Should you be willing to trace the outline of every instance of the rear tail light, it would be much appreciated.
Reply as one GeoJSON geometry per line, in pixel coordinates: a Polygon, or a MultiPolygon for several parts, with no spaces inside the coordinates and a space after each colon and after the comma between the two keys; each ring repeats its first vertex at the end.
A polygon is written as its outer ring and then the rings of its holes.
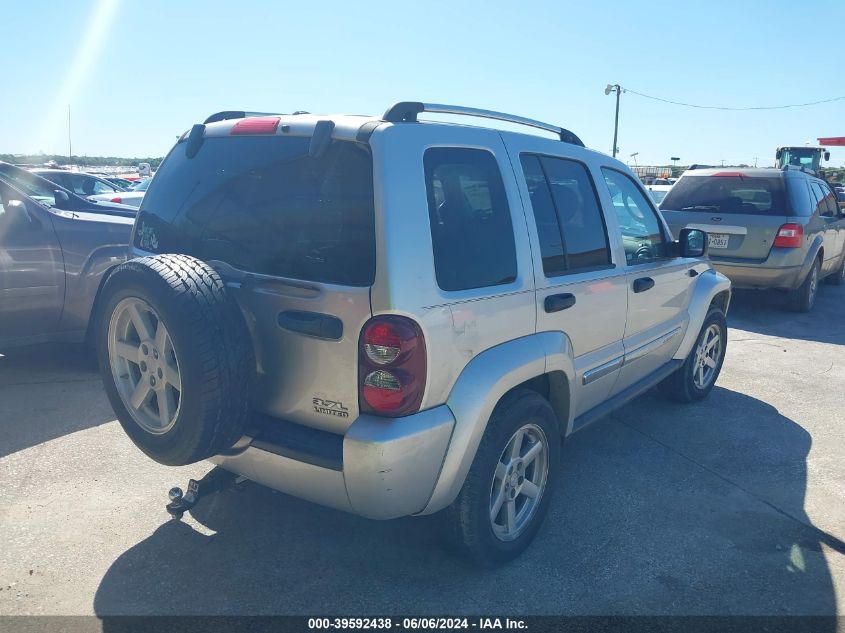
{"type": "Polygon", "coordinates": [[[229,135],[275,134],[280,121],[280,117],[250,117],[239,120],[231,129],[229,135]]]}
{"type": "Polygon", "coordinates": [[[417,323],[405,317],[389,315],[372,318],[363,328],[359,348],[359,378],[360,410],[365,413],[394,417],[405,415],[419,410],[425,386],[427,365],[424,337],[417,323]]]}
{"type": "Polygon", "coordinates": [[[110,201],[114,203],[122,203],[122,198],[120,197],[113,197],[110,201]]]}
{"type": "Polygon", "coordinates": [[[774,241],[773,246],[777,247],[796,248],[801,246],[804,234],[802,225],[789,223],[781,226],[774,241]]]}

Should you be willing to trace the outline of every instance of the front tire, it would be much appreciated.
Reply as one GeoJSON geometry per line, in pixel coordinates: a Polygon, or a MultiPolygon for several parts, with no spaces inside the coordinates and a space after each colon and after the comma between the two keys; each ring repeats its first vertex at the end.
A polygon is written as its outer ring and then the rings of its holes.
{"type": "Polygon", "coordinates": [[[245,322],[219,275],[206,263],[185,255],[159,255],[131,260],[120,265],[106,281],[97,336],[100,371],[109,400],[125,432],[140,449],[157,462],[167,465],[186,465],[210,457],[231,446],[242,436],[246,422],[250,386],[254,363],[245,322]]]}
{"type": "Polygon", "coordinates": [[[707,316],[694,346],[684,363],[679,369],[658,384],[658,391],[666,398],[675,402],[688,403],[705,398],[713,388],[722,368],[727,348],[727,323],[724,313],[718,309],[712,309],[707,316]]]}
{"type": "Polygon", "coordinates": [[[464,484],[456,500],[444,513],[452,544],[462,553],[481,566],[494,567],[516,558],[534,539],[548,510],[558,472],[560,445],[560,433],[557,418],[548,401],[537,393],[526,389],[517,389],[505,396],[495,408],[464,484]]]}

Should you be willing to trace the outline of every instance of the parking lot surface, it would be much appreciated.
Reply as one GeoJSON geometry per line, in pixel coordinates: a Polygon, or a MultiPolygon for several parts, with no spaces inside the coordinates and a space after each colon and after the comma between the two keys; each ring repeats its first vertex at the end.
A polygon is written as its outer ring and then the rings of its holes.
{"type": "Polygon", "coordinates": [[[438,547],[436,517],[374,522],[303,502],[248,482],[204,501],[181,522],[169,521],[164,509],[168,489],[207,472],[208,464],[168,469],[147,459],[124,435],[104,395],[92,355],[81,348],[54,346],[6,353],[0,363],[0,614],[609,614],[844,614],[845,588],[845,288],[822,287],[813,313],[786,313],[777,294],[736,293],[729,318],[730,340],[723,372],[709,400],[693,405],[670,404],[648,393],[610,417],[569,438],[564,447],[562,476],[547,522],[533,545],[512,565],[493,571],[475,569],[438,547]]]}

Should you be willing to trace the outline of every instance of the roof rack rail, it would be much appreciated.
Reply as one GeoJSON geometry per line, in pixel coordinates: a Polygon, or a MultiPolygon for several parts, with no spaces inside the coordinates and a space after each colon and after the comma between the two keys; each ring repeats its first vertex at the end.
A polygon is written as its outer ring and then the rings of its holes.
{"type": "Polygon", "coordinates": [[[205,119],[204,124],[207,124],[230,119],[239,119],[257,116],[267,116],[279,114],[279,113],[258,112],[246,111],[231,111],[223,111],[212,114],[205,119]]]}
{"type": "Polygon", "coordinates": [[[494,111],[451,105],[416,102],[398,102],[389,108],[382,117],[384,121],[396,123],[401,122],[417,122],[417,115],[424,112],[463,115],[499,120],[533,127],[557,134],[561,141],[583,147],[584,143],[572,132],[558,126],[523,117],[494,111]]]}

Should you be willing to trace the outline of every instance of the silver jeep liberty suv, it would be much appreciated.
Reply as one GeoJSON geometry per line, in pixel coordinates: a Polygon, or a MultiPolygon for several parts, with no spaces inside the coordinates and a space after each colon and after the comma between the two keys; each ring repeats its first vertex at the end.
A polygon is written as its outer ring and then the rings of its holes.
{"type": "MultiPolygon", "coordinates": [[[[706,236],[700,230],[684,229],[676,242],[636,177],[621,162],[587,149],[570,131],[522,117],[461,107],[403,101],[379,117],[221,112],[192,127],[169,153],[148,190],[134,226],[131,259],[114,270],[105,283],[98,307],[99,356],[106,389],[122,426],[142,451],[161,464],[180,465],[210,459],[217,479],[244,478],[311,501],[376,519],[440,512],[448,533],[463,551],[481,564],[496,565],[517,556],[534,538],[547,511],[559,473],[560,440],[656,385],[669,398],[687,403],[707,396],[719,374],[726,351],[730,282],[705,260],[706,236]],[[482,127],[418,121],[418,115],[431,112],[498,119],[551,132],[552,139],[482,127]]],[[[177,517],[214,485],[192,481],[186,495],[174,488],[168,509],[177,517]]]]}

